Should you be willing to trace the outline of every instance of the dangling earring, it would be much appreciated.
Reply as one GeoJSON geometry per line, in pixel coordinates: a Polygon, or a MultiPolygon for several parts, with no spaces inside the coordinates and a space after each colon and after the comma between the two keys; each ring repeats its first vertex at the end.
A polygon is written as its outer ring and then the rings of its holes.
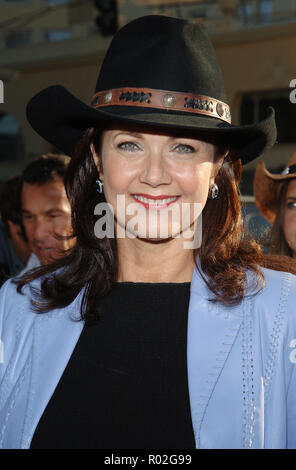
{"type": "Polygon", "coordinates": [[[209,191],[209,195],[207,196],[211,199],[214,199],[218,197],[219,189],[217,185],[217,184],[214,183],[210,188],[209,191]]]}
{"type": "Polygon", "coordinates": [[[96,191],[101,194],[103,193],[104,184],[100,179],[96,179],[95,183],[96,185],[96,191]]]}

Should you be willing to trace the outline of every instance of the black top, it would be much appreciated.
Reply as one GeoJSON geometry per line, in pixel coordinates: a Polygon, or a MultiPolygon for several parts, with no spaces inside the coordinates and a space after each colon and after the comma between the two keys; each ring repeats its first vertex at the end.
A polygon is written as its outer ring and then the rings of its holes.
{"type": "Polygon", "coordinates": [[[58,385],[41,418],[32,440],[31,448],[68,449],[72,448],[123,449],[189,449],[195,446],[190,410],[187,375],[187,317],[190,293],[190,283],[117,283],[108,295],[103,298],[100,303],[103,312],[99,322],[94,325],[84,327],[73,353],[58,385]]]}

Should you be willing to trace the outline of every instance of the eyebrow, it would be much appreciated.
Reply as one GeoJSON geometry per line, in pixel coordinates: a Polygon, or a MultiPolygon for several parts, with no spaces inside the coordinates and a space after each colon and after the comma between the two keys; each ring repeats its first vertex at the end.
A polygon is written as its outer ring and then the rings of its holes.
{"type": "MultiPolygon", "coordinates": [[[[182,138],[186,139],[195,140],[200,140],[191,135],[187,135],[177,131],[171,132],[173,133],[168,134],[164,134],[166,135],[171,139],[176,139],[178,138],[182,139],[182,138]]],[[[128,131],[120,130],[116,135],[116,137],[120,135],[128,135],[134,137],[140,137],[145,133],[133,131],[128,131]]],[[[165,135],[163,134],[159,133],[159,135],[165,135]]]]}
{"type": "MultiPolygon", "coordinates": [[[[65,212],[61,209],[57,208],[53,208],[48,210],[42,213],[45,214],[50,214],[54,212],[57,212],[62,214],[65,212]]],[[[23,213],[32,214],[30,211],[24,208],[23,210],[22,208],[22,211],[23,213]]]]}
{"type": "Polygon", "coordinates": [[[124,134],[122,135],[130,135],[136,137],[140,135],[141,135],[141,133],[128,131],[121,131],[117,133],[116,136],[124,134]]]}

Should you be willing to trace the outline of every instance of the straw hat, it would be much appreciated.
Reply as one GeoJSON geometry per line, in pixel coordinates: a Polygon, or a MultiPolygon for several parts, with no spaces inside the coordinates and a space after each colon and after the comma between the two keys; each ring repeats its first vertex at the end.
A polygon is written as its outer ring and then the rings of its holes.
{"type": "Polygon", "coordinates": [[[256,205],[262,214],[272,226],[276,217],[277,207],[277,200],[281,183],[291,179],[296,178],[296,152],[294,152],[288,161],[284,170],[279,174],[272,174],[267,170],[263,161],[258,162],[255,172],[253,186],[256,205]]]}

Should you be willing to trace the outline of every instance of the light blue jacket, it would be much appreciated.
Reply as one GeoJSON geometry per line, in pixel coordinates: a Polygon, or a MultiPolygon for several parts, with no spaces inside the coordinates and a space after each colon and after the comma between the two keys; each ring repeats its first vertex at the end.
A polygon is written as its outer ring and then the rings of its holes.
{"type": "MultiPolygon", "coordinates": [[[[212,295],[195,269],[192,280],[188,324],[188,375],[191,412],[197,448],[296,448],[296,276],[263,269],[266,279],[266,286],[258,295],[245,298],[238,307],[226,307],[209,301],[212,295]]],[[[24,288],[26,295],[17,294],[15,286],[9,280],[0,291],[0,336],[1,340],[0,371],[0,448],[28,448],[39,420],[65,368],[82,330],[84,324],[78,320],[80,313],[81,292],[71,305],[66,308],[54,310],[46,314],[36,314],[31,310],[28,287],[24,288]]]]}

